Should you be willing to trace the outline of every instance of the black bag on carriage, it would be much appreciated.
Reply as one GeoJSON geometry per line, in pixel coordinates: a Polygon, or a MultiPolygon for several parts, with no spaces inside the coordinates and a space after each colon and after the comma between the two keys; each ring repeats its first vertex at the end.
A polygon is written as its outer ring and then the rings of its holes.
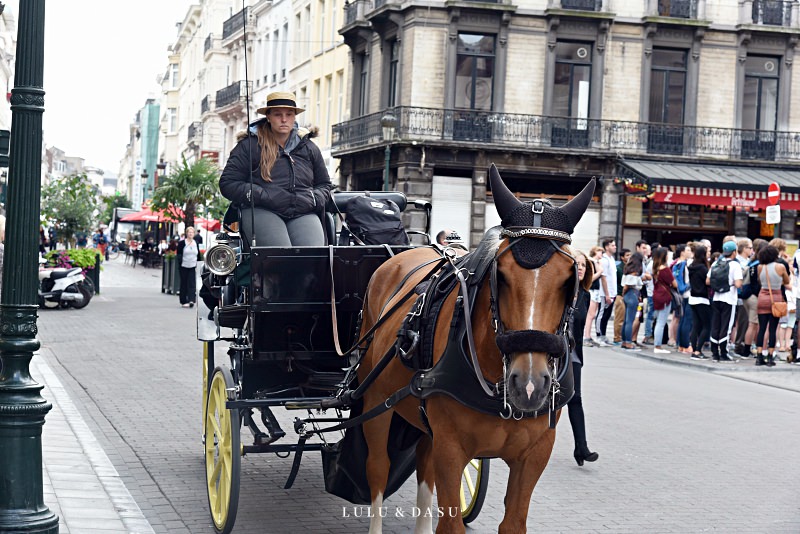
{"type": "Polygon", "coordinates": [[[351,198],[346,204],[346,225],[342,232],[342,240],[349,240],[349,234],[351,234],[364,245],[385,245],[408,246],[409,240],[401,219],[401,211],[396,203],[390,200],[382,200],[365,195],[351,198]]]}
{"type": "MultiPolygon", "coordinates": [[[[366,476],[366,462],[368,450],[362,426],[358,425],[346,430],[344,438],[338,442],[324,446],[321,452],[326,491],[354,504],[365,505],[371,504],[370,490],[366,476]]],[[[387,447],[390,460],[390,470],[384,499],[395,493],[416,470],[416,445],[423,433],[397,415],[393,413],[389,433],[389,441],[387,447]]],[[[356,417],[362,413],[361,402],[351,410],[350,418],[356,417]]]]}

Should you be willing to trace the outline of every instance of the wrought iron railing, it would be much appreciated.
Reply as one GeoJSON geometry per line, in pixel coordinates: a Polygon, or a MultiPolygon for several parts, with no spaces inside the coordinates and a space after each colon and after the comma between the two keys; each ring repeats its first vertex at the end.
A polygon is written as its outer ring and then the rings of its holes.
{"type": "Polygon", "coordinates": [[[210,106],[209,95],[206,95],[201,101],[201,114],[204,114],[210,111],[210,106]]]}
{"type": "Polygon", "coordinates": [[[196,121],[189,125],[187,131],[188,131],[187,136],[187,143],[197,139],[201,136],[202,132],[202,122],[196,121]]]}
{"type": "Polygon", "coordinates": [[[602,10],[602,0],[562,0],[561,5],[562,9],[580,10],[587,11],[594,11],[598,12],[602,10]]]}
{"type": "Polygon", "coordinates": [[[206,53],[212,48],[213,44],[213,34],[209,34],[205,40],[204,45],[204,54],[206,53]]]}
{"type": "Polygon", "coordinates": [[[697,0],[658,0],[658,14],[661,16],[679,18],[693,19],[697,17],[697,0]]]}
{"type": "Polygon", "coordinates": [[[247,94],[252,92],[251,82],[238,81],[216,92],[215,101],[216,110],[239,101],[247,96],[247,94]]]}
{"type": "Polygon", "coordinates": [[[788,0],[754,0],[752,8],[752,20],[754,24],[772,25],[789,27],[791,24],[792,1],[788,0]]]}
{"type": "Polygon", "coordinates": [[[245,8],[226,20],[223,24],[223,31],[222,38],[226,39],[235,33],[236,31],[244,29],[244,23],[243,21],[249,17],[249,7],[245,7],[245,8]]]}
{"type": "MultiPolygon", "coordinates": [[[[433,141],[464,143],[478,143],[486,145],[565,149],[601,153],[655,154],[701,158],[707,157],[752,160],[800,160],[800,132],[780,132],[590,119],[554,117],[468,110],[404,107],[393,108],[397,121],[397,139],[420,142],[433,141]]],[[[335,153],[383,143],[380,119],[386,112],[379,112],[334,125],[332,129],[332,147],[335,153]]]]}

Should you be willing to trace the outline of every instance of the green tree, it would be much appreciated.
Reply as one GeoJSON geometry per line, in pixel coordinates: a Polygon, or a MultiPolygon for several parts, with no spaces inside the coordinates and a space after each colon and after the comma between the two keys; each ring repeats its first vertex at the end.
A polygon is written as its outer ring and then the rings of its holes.
{"type": "Polygon", "coordinates": [[[212,160],[204,158],[199,159],[189,164],[183,157],[182,165],[166,177],[153,192],[152,208],[165,212],[166,217],[177,223],[181,218],[169,210],[170,206],[180,207],[184,213],[183,221],[188,226],[194,226],[194,219],[200,206],[210,208],[214,207],[220,196],[219,189],[219,168],[212,160]]]}
{"type": "Polygon", "coordinates": [[[104,223],[110,224],[112,220],[115,208],[132,208],[132,201],[126,196],[118,192],[113,195],[107,196],[102,196],[101,201],[103,206],[101,215],[100,215],[99,220],[104,223]]]}
{"type": "Polygon", "coordinates": [[[97,189],[88,179],[86,174],[76,174],[53,180],[42,189],[41,211],[43,216],[53,222],[58,236],[66,241],[71,240],[76,232],[91,230],[97,208],[97,189]]]}

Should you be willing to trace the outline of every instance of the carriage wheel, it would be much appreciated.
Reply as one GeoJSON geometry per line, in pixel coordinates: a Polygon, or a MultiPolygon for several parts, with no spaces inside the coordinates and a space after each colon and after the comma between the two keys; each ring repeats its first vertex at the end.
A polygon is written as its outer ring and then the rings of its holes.
{"type": "Polygon", "coordinates": [[[460,503],[463,523],[468,524],[477,518],[483,506],[487,491],[489,479],[490,465],[490,459],[472,459],[464,469],[461,482],[460,503]]]}
{"type": "Polygon", "coordinates": [[[227,390],[235,386],[230,370],[223,367],[216,367],[208,393],[205,422],[205,459],[209,508],[215,529],[218,533],[227,534],[232,531],[236,517],[239,496],[241,457],[242,452],[240,436],[240,415],[238,410],[226,409],[227,390]]]}
{"type": "Polygon", "coordinates": [[[213,349],[209,346],[210,342],[204,342],[203,345],[202,370],[202,393],[201,408],[202,414],[201,427],[201,431],[205,433],[205,425],[207,410],[207,402],[210,383],[208,373],[208,368],[209,352],[213,349]]]}

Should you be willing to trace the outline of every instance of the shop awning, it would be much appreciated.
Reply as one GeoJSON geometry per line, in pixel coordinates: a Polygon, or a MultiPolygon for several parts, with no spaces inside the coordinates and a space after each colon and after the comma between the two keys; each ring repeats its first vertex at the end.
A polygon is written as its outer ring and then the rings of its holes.
{"type": "Polygon", "coordinates": [[[714,206],[723,206],[762,209],[769,205],[767,198],[767,189],[770,183],[777,182],[781,188],[780,204],[782,209],[800,210],[800,170],[791,170],[772,167],[738,166],[686,163],[678,163],[635,160],[626,160],[617,162],[623,169],[649,181],[655,193],[654,200],[662,202],[714,206]]]}

